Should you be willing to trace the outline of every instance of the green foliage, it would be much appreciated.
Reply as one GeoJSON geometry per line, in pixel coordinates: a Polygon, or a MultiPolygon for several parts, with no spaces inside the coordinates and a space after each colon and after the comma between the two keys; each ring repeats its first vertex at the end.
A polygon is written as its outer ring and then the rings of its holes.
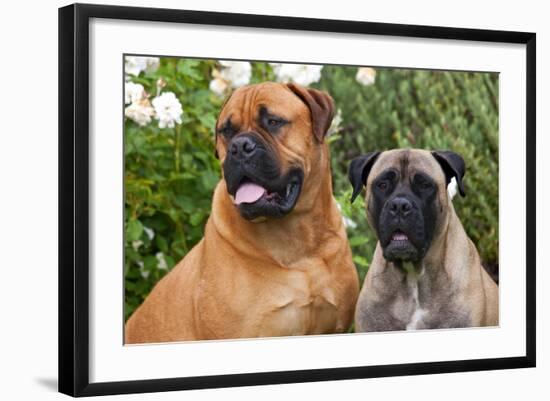
{"type": "Polygon", "coordinates": [[[125,249],[125,270],[126,318],[130,315],[150,291],[155,283],[168,271],[162,261],[164,257],[167,268],[171,269],[202,237],[205,223],[210,213],[212,192],[220,176],[219,162],[215,157],[213,131],[221,100],[208,89],[210,73],[216,63],[165,58],[155,73],[146,73],[132,80],[142,84],[148,93],[157,93],[157,79],[162,78],[166,85],[162,90],[175,92],[184,110],[181,124],[171,128],[160,129],[155,122],[142,128],[127,118],[125,125],[125,217],[126,224],[125,249]],[[155,234],[148,234],[144,227],[151,231],[155,234]]]}
{"type": "MultiPolygon", "coordinates": [[[[466,230],[478,248],[484,262],[498,265],[498,75],[486,73],[443,72],[391,69],[377,69],[376,83],[364,87],[355,80],[356,68],[328,66],[323,68],[321,81],[311,86],[329,91],[342,115],[341,127],[329,138],[335,196],[347,220],[348,234],[356,265],[362,282],[370,263],[376,242],[374,234],[367,224],[363,198],[359,197],[352,205],[349,201],[352,192],[346,174],[349,160],[363,152],[401,147],[410,147],[452,150],[462,155],[466,162],[466,198],[455,198],[454,204],[466,230]]],[[[159,128],[156,120],[142,128],[128,118],[125,122],[125,314],[127,319],[155,285],[202,237],[205,223],[209,216],[213,190],[220,177],[220,165],[214,154],[214,125],[223,100],[208,89],[217,62],[170,58],[161,58],[160,67],[154,72],[144,72],[130,80],[142,84],[152,99],[161,92],[174,92],[181,103],[183,110],[182,123],[172,128],[159,128]]],[[[265,63],[253,63],[251,84],[275,78],[270,66],[265,63]]]]}

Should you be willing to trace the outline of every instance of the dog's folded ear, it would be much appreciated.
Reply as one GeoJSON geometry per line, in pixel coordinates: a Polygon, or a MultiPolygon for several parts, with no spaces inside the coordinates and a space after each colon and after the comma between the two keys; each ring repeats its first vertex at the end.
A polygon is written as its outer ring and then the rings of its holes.
{"type": "Polygon", "coordinates": [[[318,90],[309,88],[305,88],[299,85],[292,83],[287,84],[288,88],[300,98],[309,108],[311,115],[313,132],[316,138],[319,142],[323,142],[330,126],[334,115],[334,102],[330,95],[325,92],[318,90]]]}
{"type": "Polygon", "coordinates": [[[446,179],[446,183],[448,186],[454,176],[455,177],[459,191],[459,192],[463,198],[465,194],[463,183],[463,179],[465,172],[465,162],[463,158],[458,154],[451,151],[431,151],[432,154],[441,166],[445,174],[446,179]]]}
{"type": "Polygon", "coordinates": [[[350,201],[353,202],[360,193],[362,189],[363,185],[365,185],[369,174],[376,159],[381,152],[375,151],[357,157],[352,160],[349,166],[348,171],[348,177],[353,188],[353,192],[350,201]]]}

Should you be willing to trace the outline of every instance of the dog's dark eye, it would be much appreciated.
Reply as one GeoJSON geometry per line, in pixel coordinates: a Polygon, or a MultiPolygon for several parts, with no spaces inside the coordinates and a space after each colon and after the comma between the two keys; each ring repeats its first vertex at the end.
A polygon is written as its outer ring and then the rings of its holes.
{"type": "Polygon", "coordinates": [[[377,183],[377,187],[381,190],[384,191],[388,188],[389,185],[387,181],[384,180],[377,183]]]}
{"type": "Polygon", "coordinates": [[[423,189],[428,189],[432,187],[432,184],[429,182],[425,181],[421,183],[420,182],[420,187],[423,189]]]}
{"type": "Polygon", "coordinates": [[[220,133],[226,138],[230,138],[235,134],[237,130],[233,126],[229,124],[226,124],[219,129],[218,128],[218,133],[220,133]]]}
{"type": "Polygon", "coordinates": [[[277,129],[284,125],[287,122],[283,120],[278,118],[272,117],[270,117],[266,119],[266,124],[268,128],[273,129],[277,129]]]}
{"type": "Polygon", "coordinates": [[[414,180],[416,187],[422,190],[428,190],[433,188],[433,184],[431,181],[420,175],[416,176],[414,180]]]}
{"type": "Polygon", "coordinates": [[[261,127],[271,133],[276,134],[278,130],[289,122],[283,118],[269,111],[266,106],[261,106],[259,110],[258,122],[261,127]]]}
{"type": "Polygon", "coordinates": [[[389,171],[386,171],[380,176],[377,179],[373,184],[374,188],[384,193],[388,192],[393,185],[397,177],[397,176],[396,172],[392,170],[387,170],[389,171]]]}
{"type": "Polygon", "coordinates": [[[423,189],[428,189],[432,187],[432,183],[427,181],[420,181],[418,184],[419,187],[423,189]]]}

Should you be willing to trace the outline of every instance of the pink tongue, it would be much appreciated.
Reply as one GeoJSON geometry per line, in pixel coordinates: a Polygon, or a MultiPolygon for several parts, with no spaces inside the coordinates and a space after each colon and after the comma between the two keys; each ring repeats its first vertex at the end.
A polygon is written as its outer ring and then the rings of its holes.
{"type": "Polygon", "coordinates": [[[246,182],[239,187],[236,193],[234,203],[238,205],[242,203],[252,203],[256,201],[262,197],[266,192],[265,188],[251,182],[246,182]]]}

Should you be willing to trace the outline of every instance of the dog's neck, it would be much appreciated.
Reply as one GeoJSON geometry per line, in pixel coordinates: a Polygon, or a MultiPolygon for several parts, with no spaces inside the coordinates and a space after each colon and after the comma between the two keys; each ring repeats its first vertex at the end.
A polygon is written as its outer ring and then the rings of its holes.
{"type": "Polygon", "coordinates": [[[222,238],[245,253],[251,249],[256,249],[255,258],[261,257],[284,266],[290,266],[311,255],[318,255],[320,249],[336,235],[340,235],[343,228],[342,218],[332,195],[332,188],[330,170],[327,165],[327,171],[321,175],[318,187],[308,189],[307,198],[315,200],[306,206],[297,207],[286,216],[279,218],[269,218],[261,222],[252,222],[244,219],[229,197],[225,184],[223,180],[217,186],[214,194],[212,214],[209,223],[222,238]],[[239,225],[230,223],[239,220],[239,225]]]}

